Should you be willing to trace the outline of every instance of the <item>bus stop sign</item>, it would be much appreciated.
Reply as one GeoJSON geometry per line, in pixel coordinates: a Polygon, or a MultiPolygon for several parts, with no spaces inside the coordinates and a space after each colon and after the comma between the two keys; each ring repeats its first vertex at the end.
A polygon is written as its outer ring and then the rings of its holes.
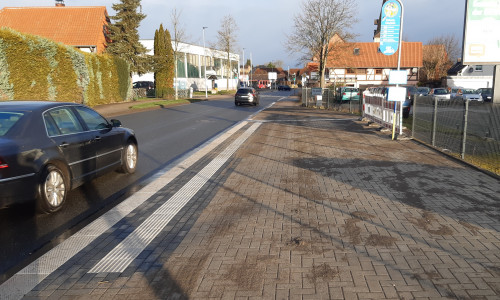
{"type": "Polygon", "coordinates": [[[389,0],[383,5],[382,10],[382,16],[380,38],[380,51],[385,55],[392,55],[396,53],[399,47],[399,42],[401,30],[401,11],[402,13],[401,4],[396,0],[389,0]]]}

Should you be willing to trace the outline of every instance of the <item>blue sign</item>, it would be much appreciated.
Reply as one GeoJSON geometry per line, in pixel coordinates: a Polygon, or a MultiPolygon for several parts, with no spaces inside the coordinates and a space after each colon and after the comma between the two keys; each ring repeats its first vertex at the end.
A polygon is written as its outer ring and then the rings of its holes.
{"type": "Polygon", "coordinates": [[[383,5],[382,10],[381,30],[380,35],[380,51],[385,55],[391,55],[395,54],[399,47],[399,41],[401,29],[401,14],[402,10],[401,5],[398,0],[389,0],[383,5]]]}

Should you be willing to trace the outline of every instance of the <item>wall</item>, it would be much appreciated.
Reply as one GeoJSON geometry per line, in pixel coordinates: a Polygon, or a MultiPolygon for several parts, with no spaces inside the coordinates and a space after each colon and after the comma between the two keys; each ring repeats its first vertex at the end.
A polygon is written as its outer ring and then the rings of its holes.
{"type": "Polygon", "coordinates": [[[475,89],[484,88],[491,88],[493,85],[493,76],[448,76],[447,79],[447,83],[446,83],[448,87],[459,87],[475,89]]]}

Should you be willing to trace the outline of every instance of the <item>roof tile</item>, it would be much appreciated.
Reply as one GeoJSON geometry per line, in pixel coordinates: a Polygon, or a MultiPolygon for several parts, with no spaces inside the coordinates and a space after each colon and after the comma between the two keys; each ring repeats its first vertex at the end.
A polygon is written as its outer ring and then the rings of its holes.
{"type": "Polygon", "coordinates": [[[72,46],[97,46],[97,52],[100,53],[104,51],[106,43],[103,31],[103,26],[107,24],[107,12],[105,6],[73,7],[6,7],[0,10],[0,27],[8,27],[20,32],[40,36],[72,46]]]}

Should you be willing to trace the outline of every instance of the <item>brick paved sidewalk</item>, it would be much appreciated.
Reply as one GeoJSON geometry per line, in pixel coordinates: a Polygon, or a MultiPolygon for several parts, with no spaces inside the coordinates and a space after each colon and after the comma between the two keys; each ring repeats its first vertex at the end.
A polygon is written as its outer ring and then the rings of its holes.
{"type": "MultiPolygon", "coordinates": [[[[263,123],[235,153],[225,166],[196,196],[194,204],[181,212],[123,273],[88,274],[89,267],[75,259],[68,268],[50,276],[27,295],[26,299],[338,299],[428,299],[432,298],[485,299],[500,299],[500,184],[498,180],[463,165],[411,141],[395,141],[353,116],[299,107],[296,101],[282,101],[258,114],[254,121],[263,123]]],[[[147,204],[143,212],[135,212],[133,219],[140,222],[149,208],[147,204]]],[[[163,191],[154,199],[161,202],[169,192],[163,191]]],[[[89,249],[85,256],[94,255],[89,249]]]]}

